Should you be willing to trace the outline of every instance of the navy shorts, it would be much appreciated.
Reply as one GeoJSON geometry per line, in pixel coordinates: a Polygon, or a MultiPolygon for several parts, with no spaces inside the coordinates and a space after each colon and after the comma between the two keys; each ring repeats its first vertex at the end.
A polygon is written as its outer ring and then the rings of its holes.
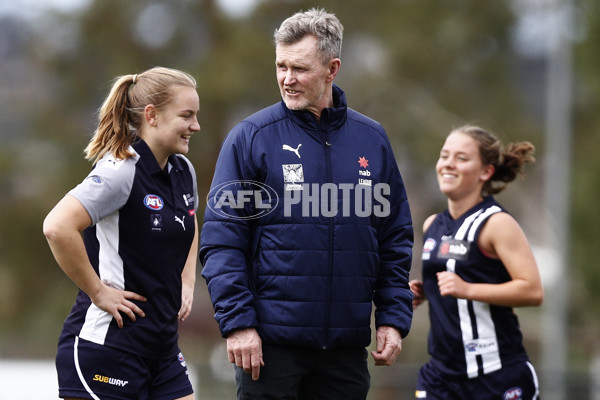
{"type": "Polygon", "coordinates": [[[521,361],[491,373],[483,375],[473,379],[463,378],[450,379],[440,375],[430,363],[424,365],[420,370],[418,375],[417,388],[415,395],[415,399],[442,400],[463,400],[467,399],[478,400],[496,399],[501,400],[539,400],[539,388],[537,376],[531,363],[527,361],[521,361]]]}
{"type": "Polygon", "coordinates": [[[115,400],[174,400],[193,393],[185,361],[181,352],[168,359],[153,359],[140,356],[107,346],[100,345],[69,334],[63,334],[59,341],[56,364],[59,386],[59,397],[69,397],[90,399],[115,400]]]}
{"type": "Polygon", "coordinates": [[[354,349],[326,350],[309,349],[281,346],[263,345],[263,358],[265,365],[261,367],[259,380],[255,381],[251,380],[251,375],[245,373],[242,368],[236,367],[237,400],[293,400],[362,400],[366,399],[370,384],[370,377],[367,365],[367,350],[362,348],[354,349]]]}

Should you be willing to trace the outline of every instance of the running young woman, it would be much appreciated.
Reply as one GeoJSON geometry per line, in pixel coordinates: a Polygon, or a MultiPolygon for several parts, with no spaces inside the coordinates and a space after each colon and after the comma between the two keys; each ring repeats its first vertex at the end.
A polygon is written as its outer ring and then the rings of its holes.
{"type": "Polygon", "coordinates": [[[95,162],[93,168],[87,177],[58,203],[45,219],[43,230],[58,264],[80,289],[73,307],[65,322],[59,341],[56,361],[60,397],[67,399],[130,399],[151,400],[194,399],[185,360],[178,346],[178,321],[188,318],[192,305],[198,245],[196,176],[192,165],[183,155],[188,153],[190,137],[201,129],[198,122],[199,101],[194,78],[187,73],[162,67],[156,67],[139,74],[118,77],[100,110],[98,127],[86,150],[86,158],[95,162]]]}
{"type": "Polygon", "coordinates": [[[429,300],[430,333],[428,342],[430,361],[419,370],[415,399],[538,399],[539,393],[537,377],[522,342],[522,336],[513,307],[541,305],[543,298],[543,290],[538,268],[526,236],[517,222],[493,197],[518,175],[525,163],[533,162],[534,146],[528,142],[510,143],[504,147],[496,137],[484,129],[474,126],[465,126],[452,131],[446,139],[436,166],[437,179],[441,192],[448,197],[448,209],[430,217],[424,222],[424,244],[422,256],[422,281],[413,280],[409,284],[415,296],[413,306],[417,308],[425,299],[429,300]]]}

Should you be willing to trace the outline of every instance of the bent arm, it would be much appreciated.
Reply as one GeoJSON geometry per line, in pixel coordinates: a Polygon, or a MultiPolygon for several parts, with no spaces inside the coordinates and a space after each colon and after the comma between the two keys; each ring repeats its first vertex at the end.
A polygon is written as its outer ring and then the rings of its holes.
{"type": "Polygon", "coordinates": [[[260,180],[258,170],[252,157],[252,140],[256,127],[249,122],[241,122],[233,128],[224,141],[218,158],[210,190],[207,196],[207,204],[200,239],[200,260],[203,266],[201,276],[205,279],[215,312],[214,316],[219,325],[222,336],[225,338],[237,330],[256,327],[258,323],[254,306],[254,295],[251,290],[250,259],[252,255],[253,242],[257,237],[256,229],[250,222],[249,217],[252,213],[247,202],[244,207],[237,207],[221,202],[219,187],[230,182],[240,182],[260,180]]]}
{"type": "Polygon", "coordinates": [[[389,161],[391,167],[390,172],[389,183],[391,190],[389,215],[381,219],[378,228],[379,258],[380,263],[374,297],[376,327],[387,326],[395,328],[404,337],[408,334],[411,326],[413,308],[412,304],[414,296],[409,287],[409,277],[412,260],[412,249],[414,241],[414,236],[410,209],[403,181],[394,159],[391,157],[389,161]]]}
{"type": "MultiPolygon", "coordinates": [[[[423,281],[415,279],[410,281],[409,282],[409,286],[414,296],[413,303],[413,310],[415,309],[425,301],[427,300],[425,294],[423,286],[423,281]]],[[[433,214],[426,219],[423,224],[423,228],[422,232],[425,234],[435,219],[437,215],[433,214]]]]}
{"type": "Polygon", "coordinates": [[[95,305],[115,318],[119,327],[123,326],[122,312],[129,317],[132,321],[136,321],[136,315],[144,317],[144,312],[130,300],[147,301],[144,297],[138,294],[109,287],[102,282],[90,263],[81,234],[84,229],[91,225],[91,218],[81,202],[71,195],[66,195],[50,212],[45,219],[43,225],[43,230],[56,261],[65,273],[81,290],[87,294],[95,305]]]}
{"type": "Polygon", "coordinates": [[[421,280],[410,280],[409,282],[409,286],[414,296],[413,301],[413,310],[414,310],[425,301],[426,301],[426,297],[424,292],[423,283],[421,280]]]}
{"type": "Polygon", "coordinates": [[[450,294],[456,297],[479,301],[491,304],[508,307],[537,306],[543,302],[543,288],[537,265],[527,239],[521,228],[514,218],[506,213],[499,213],[492,216],[482,229],[479,240],[480,247],[491,256],[499,258],[505,266],[511,278],[508,282],[497,284],[473,283],[466,283],[456,275],[448,272],[438,273],[438,282],[442,295],[450,294]],[[450,292],[445,291],[451,286],[450,292]]]}
{"type": "Polygon", "coordinates": [[[50,212],[45,219],[43,225],[43,231],[52,252],[58,264],[68,277],[83,291],[91,297],[100,292],[104,286],[89,261],[81,234],[84,229],[91,225],[91,218],[81,202],[72,196],[66,195],[50,212]]]}

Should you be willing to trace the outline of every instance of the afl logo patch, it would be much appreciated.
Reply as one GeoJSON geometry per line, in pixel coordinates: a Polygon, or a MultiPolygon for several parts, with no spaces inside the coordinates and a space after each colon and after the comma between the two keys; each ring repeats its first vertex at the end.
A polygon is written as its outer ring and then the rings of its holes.
{"type": "Polygon", "coordinates": [[[425,242],[423,247],[422,260],[428,260],[431,258],[431,254],[432,252],[435,248],[437,243],[436,242],[433,238],[428,238],[425,242]]]}
{"type": "Polygon", "coordinates": [[[163,199],[160,196],[152,194],[149,194],[145,196],[144,201],[144,205],[148,208],[152,210],[157,211],[162,209],[164,205],[163,199]]]}
{"type": "Polygon", "coordinates": [[[178,360],[180,363],[182,367],[186,367],[186,363],[183,355],[181,352],[177,355],[178,360]]]}
{"type": "Polygon", "coordinates": [[[435,239],[431,238],[428,238],[425,242],[424,244],[423,251],[427,252],[431,252],[432,251],[435,249],[436,243],[435,239]]]}
{"type": "Polygon", "coordinates": [[[503,395],[503,399],[506,400],[521,400],[523,392],[521,388],[519,387],[513,387],[505,392],[503,395]]]}

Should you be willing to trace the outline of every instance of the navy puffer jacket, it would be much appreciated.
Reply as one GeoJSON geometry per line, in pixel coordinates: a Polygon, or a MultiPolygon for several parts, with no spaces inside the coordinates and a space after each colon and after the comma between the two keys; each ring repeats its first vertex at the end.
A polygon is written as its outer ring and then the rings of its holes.
{"type": "Polygon", "coordinates": [[[319,122],[308,112],[290,110],[281,102],[260,111],[235,126],[223,142],[209,196],[201,236],[200,260],[223,338],[236,330],[255,327],[264,343],[315,348],[347,348],[368,346],[371,338],[371,316],[374,303],[376,326],[387,325],[397,328],[404,337],[409,333],[412,317],[412,294],[408,286],[413,240],[411,217],[404,186],[388,138],[380,124],[347,107],[344,92],[334,85],[334,108],[324,109],[319,122]]]}

